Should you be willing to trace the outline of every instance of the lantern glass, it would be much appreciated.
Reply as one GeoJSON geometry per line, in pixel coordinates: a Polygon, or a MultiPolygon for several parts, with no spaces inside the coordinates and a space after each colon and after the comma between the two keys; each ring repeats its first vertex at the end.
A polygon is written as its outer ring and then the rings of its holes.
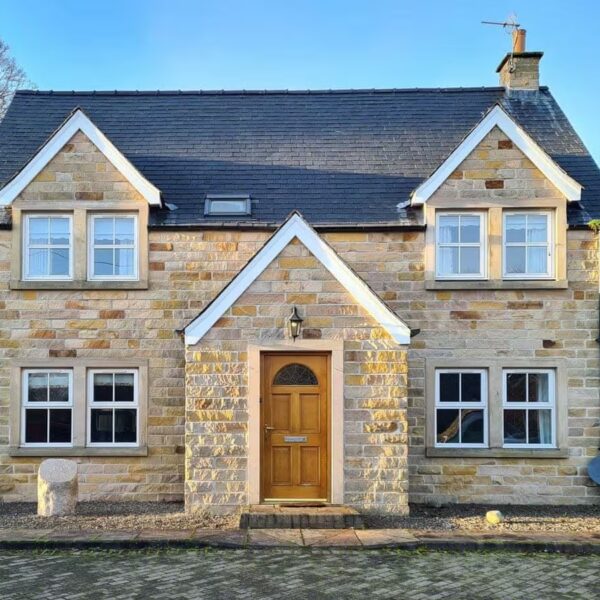
{"type": "Polygon", "coordinates": [[[303,320],[298,314],[296,306],[295,308],[294,306],[292,314],[289,319],[290,327],[290,331],[291,337],[295,340],[300,335],[301,327],[303,320]]]}

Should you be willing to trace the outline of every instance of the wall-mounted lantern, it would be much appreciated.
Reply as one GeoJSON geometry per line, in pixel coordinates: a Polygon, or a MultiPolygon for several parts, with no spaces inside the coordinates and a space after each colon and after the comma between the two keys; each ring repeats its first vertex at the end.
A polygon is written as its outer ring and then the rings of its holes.
{"type": "Polygon", "coordinates": [[[291,336],[294,341],[300,334],[302,324],[303,320],[299,315],[295,306],[294,307],[292,313],[289,319],[290,331],[291,336]]]}

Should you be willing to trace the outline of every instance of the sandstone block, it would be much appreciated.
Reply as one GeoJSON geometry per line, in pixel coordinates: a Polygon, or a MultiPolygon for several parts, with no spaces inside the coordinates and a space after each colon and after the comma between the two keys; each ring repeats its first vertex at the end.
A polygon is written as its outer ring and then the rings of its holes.
{"type": "Polygon", "coordinates": [[[74,514],[76,508],[78,496],[77,463],[64,459],[48,459],[41,463],[38,474],[38,505],[37,514],[41,516],[58,516],[74,514]]]}

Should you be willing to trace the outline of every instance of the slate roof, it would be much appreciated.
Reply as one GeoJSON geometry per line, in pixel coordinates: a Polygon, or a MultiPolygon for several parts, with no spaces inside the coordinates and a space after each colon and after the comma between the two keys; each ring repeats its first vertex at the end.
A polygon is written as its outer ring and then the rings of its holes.
{"type": "Polygon", "coordinates": [[[18,91],[0,127],[0,182],[4,183],[17,173],[75,108],[81,108],[126,157],[162,192],[163,200],[178,209],[152,209],[152,226],[181,226],[233,224],[251,225],[280,224],[293,209],[298,209],[313,226],[408,225],[418,223],[419,209],[398,210],[397,204],[408,200],[412,191],[431,174],[491,108],[498,103],[584,188],[582,202],[569,205],[569,220],[572,225],[583,225],[591,218],[600,218],[600,171],[547,88],[538,91],[506,92],[503,87],[446,89],[228,92],[58,92],[18,91]],[[203,214],[206,193],[239,193],[252,196],[252,215],[239,222],[235,218],[207,217],[203,214]]]}

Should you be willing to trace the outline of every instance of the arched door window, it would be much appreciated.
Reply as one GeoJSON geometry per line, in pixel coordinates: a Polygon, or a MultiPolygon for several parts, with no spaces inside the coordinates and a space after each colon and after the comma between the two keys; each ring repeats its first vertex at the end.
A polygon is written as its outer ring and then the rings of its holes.
{"type": "Polygon", "coordinates": [[[273,385],[318,385],[318,381],[316,376],[312,370],[306,366],[298,363],[293,363],[288,365],[287,365],[278,371],[273,380],[273,385]]]}

